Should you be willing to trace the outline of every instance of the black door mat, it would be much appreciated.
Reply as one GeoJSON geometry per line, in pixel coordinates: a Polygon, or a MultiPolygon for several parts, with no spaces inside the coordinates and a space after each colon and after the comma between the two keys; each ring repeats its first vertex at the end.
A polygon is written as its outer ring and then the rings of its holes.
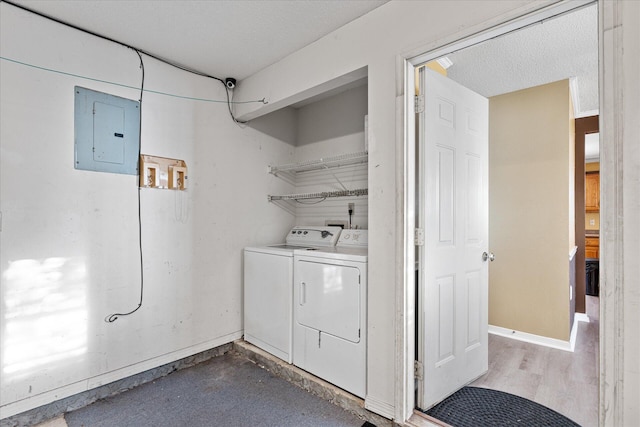
{"type": "Polygon", "coordinates": [[[551,409],[532,401],[518,396],[503,392],[484,388],[467,386],[461,389],[424,413],[454,427],[513,426],[528,426],[581,427],[576,423],[551,409]]]}

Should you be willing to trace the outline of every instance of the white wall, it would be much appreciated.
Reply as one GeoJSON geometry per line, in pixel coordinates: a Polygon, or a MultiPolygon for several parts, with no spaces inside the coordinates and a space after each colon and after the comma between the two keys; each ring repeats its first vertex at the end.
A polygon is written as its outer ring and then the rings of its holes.
{"type": "MultiPolygon", "coordinates": [[[[141,74],[137,55],[134,51],[74,30],[1,3],[0,48],[2,57],[51,69],[134,87],[133,89],[39,69],[0,59],[0,150],[0,208],[2,212],[2,230],[0,234],[1,304],[1,366],[0,419],[8,416],[239,338],[242,333],[242,247],[279,240],[294,223],[282,210],[266,202],[266,193],[290,190],[284,183],[266,173],[266,165],[291,161],[291,146],[275,137],[250,128],[242,129],[231,121],[225,104],[183,99],[145,92],[142,105],[142,153],[184,159],[189,167],[189,189],[185,192],[143,189],[141,195],[145,285],[142,309],[111,324],[103,321],[108,314],[135,309],[140,293],[137,210],[137,177],[75,170],[73,166],[74,128],[74,85],[138,100],[141,74]]],[[[220,83],[186,73],[145,57],[146,89],[194,97],[221,100],[226,98],[220,83]]]]}
{"type": "Polygon", "coordinates": [[[304,161],[347,153],[365,151],[364,130],[364,118],[367,113],[367,95],[368,89],[367,84],[347,90],[334,96],[311,103],[298,109],[297,147],[295,154],[296,161],[304,161]]]}
{"type": "MultiPolygon", "coordinates": [[[[395,332],[403,327],[395,324],[402,275],[402,218],[403,130],[396,105],[402,105],[402,57],[415,55],[523,14],[551,2],[499,1],[411,2],[393,1],[240,83],[238,98],[268,97],[269,108],[239,107],[240,116],[248,117],[279,109],[293,96],[350,71],[368,66],[369,84],[370,155],[369,172],[370,239],[369,312],[374,313],[369,320],[368,407],[384,414],[393,414],[405,400],[394,393],[402,379],[394,355],[397,349],[395,332]]],[[[107,185],[95,174],[83,180],[60,169],[69,167],[72,120],[71,95],[76,79],[49,77],[0,61],[2,178],[0,201],[4,218],[1,238],[3,311],[9,302],[6,294],[8,261],[80,253],[82,258],[96,259],[100,246],[89,223],[100,218],[80,201],[106,197],[109,189],[117,185],[119,199],[135,185],[113,175],[107,185]],[[59,225],[73,222],[70,218],[83,221],[76,244],[68,243],[72,231],[59,225]],[[29,177],[44,170],[52,175],[54,186],[29,177]],[[28,166],[26,156],[40,150],[38,168],[28,166]],[[51,192],[55,191],[70,204],[58,202],[51,192]],[[29,227],[18,218],[23,215],[30,215],[29,227]],[[18,197],[9,187],[22,188],[18,197]],[[35,187],[38,198],[28,197],[35,187]],[[56,158],[55,170],[47,160],[56,158]],[[55,110],[41,108],[54,103],[55,110]]],[[[292,153],[269,135],[240,130],[224,120],[223,106],[195,105],[196,160],[180,150],[165,155],[182,156],[191,167],[217,167],[200,186],[190,168],[194,224],[193,251],[197,263],[214,259],[213,266],[196,268],[200,278],[215,274],[217,279],[194,284],[207,295],[222,292],[194,322],[177,302],[170,312],[213,341],[237,329],[241,316],[233,313],[230,323],[221,323],[225,310],[237,310],[240,299],[240,248],[249,243],[265,243],[282,237],[289,225],[279,210],[262,203],[260,198],[282,184],[261,174],[268,164],[283,163],[292,153]],[[232,189],[227,185],[237,171],[230,169],[255,167],[254,182],[232,189]],[[250,226],[235,245],[224,225],[243,221],[250,226]],[[232,201],[244,209],[257,208],[260,215],[244,215],[231,223],[228,203],[232,201]],[[206,253],[211,244],[223,260],[206,253]],[[208,195],[206,200],[194,202],[196,195],[208,195]],[[224,289],[232,289],[233,297],[224,296],[224,289]],[[223,251],[225,241],[229,246],[227,256],[223,251]],[[198,157],[215,153],[217,158],[198,157]]],[[[37,59],[42,64],[137,85],[139,69],[134,53],[31,19],[25,19],[3,2],[1,12],[1,56],[21,55],[22,59],[37,59]]],[[[630,222],[623,260],[627,281],[624,288],[625,322],[637,324],[638,285],[637,276],[638,238],[638,210],[629,213],[629,205],[637,207],[638,181],[637,128],[623,139],[630,155],[625,158],[624,197],[631,197],[624,206],[630,222]]],[[[90,322],[107,336],[91,335],[92,340],[107,339],[110,350],[127,347],[130,354],[140,353],[149,341],[131,337],[155,326],[169,336],[172,322],[166,320],[167,313],[154,312],[152,322],[129,319],[117,330],[105,329],[100,319],[104,313],[97,302],[114,283],[97,280],[101,276],[88,269],[90,322]]],[[[629,425],[637,424],[638,378],[637,364],[638,334],[629,326],[620,339],[630,351],[619,371],[626,375],[619,389],[605,389],[605,399],[627,409],[629,425]]],[[[624,29],[625,60],[616,65],[638,64],[637,30],[630,31],[639,14],[636,2],[607,2],[611,10],[624,3],[624,27],[606,23],[611,59],[623,55],[610,41],[624,29]]],[[[212,83],[172,71],[189,88],[189,94],[209,92],[218,99],[222,94],[212,83]]],[[[613,74],[607,88],[639,90],[633,73],[620,76],[613,74]]],[[[631,127],[638,113],[637,97],[625,96],[624,123],[631,127]]],[[[49,375],[49,386],[76,384],[67,369],[49,375]]],[[[181,111],[188,101],[157,101],[156,110],[181,111]]],[[[105,354],[88,354],[91,360],[77,365],[77,370],[89,371],[88,365],[107,364],[105,354]]],[[[174,282],[167,275],[155,289],[167,299],[174,282]]],[[[135,98],[137,93],[91,83],[94,88],[135,98]]],[[[169,144],[163,133],[155,132],[161,141],[146,139],[151,129],[145,125],[143,131],[147,144],[169,144]]],[[[26,398],[29,384],[23,377],[15,388],[26,398]]],[[[118,226],[106,225],[109,236],[126,236],[118,226]]],[[[607,360],[620,353],[603,340],[607,360]]],[[[124,289],[115,302],[130,302],[136,290],[125,295],[124,289]]],[[[162,80],[163,89],[173,90],[177,80],[162,80]]],[[[2,377],[2,399],[6,389],[15,387],[2,377]]],[[[89,374],[81,374],[80,387],[88,386],[89,374]]],[[[7,347],[5,339],[6,323],[2,323],[3,353],[7,347]]],[[[614,321],[602,321],[614,334],[614,321]]],[[[1,417],[7,416],[12,407],[3,407],[1,417]]],[[[134,210],[135,202],[127,201],[127,211],[134,210]]],[[[617,376],[607,367],[605,378],[617,376]]],[[[157,148],[143,143],[144,151],[157,148]]],[[[610,300],[622,296],[611,291],[610,300]]],[[[101,273],[117,274],[103,267],[101,273]]],[[[131,356],[132,365],[142,359],[131,356]]],[[[158,129],[168,124],[155,121],[158,129]]],[[[104,366],[103,373],[115,367],[104,366]]],[[[155,306],[163,300],[156,296],[155,306]]]]}
{"type": "MultiPolygon", "coordinates": [[[[364,119],[367,112],[367,86],[363,85],[346,91],[333,96],[304,106],[298,110],[297,143],[294,156],[297,162],[301,162],[365,151],[365,142],[364,119]]],[[[366,229],[368,225],[368,197],[351,197],[329,198],[318,204],[296,204],[296,223],[301,224],[323,225],[326,219],[348,221],[348,203],[354,203],[354,213],[351,226],[366,229]]],[[[295,194],[343,190],[342,185],[350,190],[368,188],[367,164],[361,164],[326,170],[299,173],[296,182],[295,194]]]]}
{"type": "MultiPolygon", "coordinates": [[[[359,86],[347,88],[336,94],[312,99],[294,107],[286,107],[263,116],[251,121],[248,126],[278,137],[291,145],[292,163],[312,161],[340,155],[357,153],[365,151],[365,140],[364,119],[367,113],[367,87],[365,81],[359,86]]],[[[294,220],[296,225],[324,225],[326,220],[335,220],[348,222],[348,203],[354,203],[355,207],[351,226],[366,229],[368,224],[368,198],[364,196],[291,201],[293,200],[272,202],[286,211],[294,220]]],[[[366,163],[333,168],[300,172],[293,174],[287,173],[279,174],[277,178],[290,185],[290,189],[283,194],[313,193],[367,188],[368,184],[366,163]]],[[[282,195],[282,193],[269,193],[273,195],[282,195]]]]}

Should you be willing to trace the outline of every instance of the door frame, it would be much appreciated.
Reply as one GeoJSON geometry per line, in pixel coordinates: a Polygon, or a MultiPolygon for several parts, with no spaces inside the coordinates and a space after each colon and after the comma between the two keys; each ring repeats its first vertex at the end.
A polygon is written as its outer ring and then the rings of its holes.
{"type": "MultiPolygon", "coordinates": [[[[511,15],[502,16],[494,22],[485,23],[481,28],[473,28],[442,39],[438,42],[418,48],[398,58],[399,66],[402,70],[398,75],[398,85],[404,89],[404,94],[398,97],[397,113],[399,129],[403,129],[402,146],[398,161],[402,163],[399,167],[403,172],[400,183],[404,197],[402,203],[399,222],[401,227],[403,262],[397,286],[396,333],[396,350],[395,417],[396,421],[405,422],[409,420],[416,406],[414,368],[417,323],[415,323],[416,297],[415,271],[416,267],[415,232],[417,215],[415,178],[417,173],[416,142],[416,125],[414,97],[416,93],[415,84],[416,69],[421,65],[461,49],[472,46],[533,24],[545,19],[572,11],[598,2],[598,31],[600,68],[599,72],[600,94],[601,142],[614,130],[602,127],[603,104],[603,53],[604,13],[612,19],[618,18],[612,11],[611,2],[604,2],[596,0],[566,0],[549,5],[534,4],[516,11],[511,15]]],[[[605,398],[602,378],[599,404],[600,421],[605,419],[603,403],[605,398]]],[[[612,374],[612,379],[618,380],[617,369],[603,370],[605,361],[600,358],[602,377],[608,373],[612,374]]],[[[604,335],[603,329],[610,324],[603,318],[606,313],[601,307],[600,319],[601,325],[601,343],[604,335]]],[[[608,60],[620,62],[612,48],[608,60]]],[[[615,345],[618,352],[623,346],[620,338],[615,345]]],[[[601,209],[601,215],[606,214],[604,205],[601,209]]],[[[615,326],[620,327],[618,321],[615,326]]]]}
{"type": "MultiPolygon", "coordinates": [[[[578,248],[576,255],[576,267],[577,271],[584,271],[586,266],[585,261],[585,197],[585,135],[599,132],[599,119],[598,115],[581,117],[575,119],[575,181],[576,185],[575,198],[575,233],[576,239],[575,244],[578,248]]],[[[575,312],[586,314],[586,280],[585,275],[576,275],[575,292],[575,312]]]]}

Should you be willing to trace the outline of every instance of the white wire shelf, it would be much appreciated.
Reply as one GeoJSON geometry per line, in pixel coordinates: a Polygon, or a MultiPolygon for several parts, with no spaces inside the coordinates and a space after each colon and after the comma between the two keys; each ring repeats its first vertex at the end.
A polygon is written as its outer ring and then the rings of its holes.
{"type": "Polygon", "coordinates": [[[334,197],[347,197],[368,196],[368,188],[363,189],[345,190],[331,191],[327,192],[307,193],[283,195],[268,195],[268,201],[287,200],[295,200],[293,201],[312,199],[324,199],[334,197]]]}
{"type": "Polygon", "coordinates": [[[307,161],[276,166],[269,166],[269,173],[276,175],[279,173],[294,173],[303,172],[352,165],[366,163],[368,162],[368,152],[358,152],[307,161]]]}

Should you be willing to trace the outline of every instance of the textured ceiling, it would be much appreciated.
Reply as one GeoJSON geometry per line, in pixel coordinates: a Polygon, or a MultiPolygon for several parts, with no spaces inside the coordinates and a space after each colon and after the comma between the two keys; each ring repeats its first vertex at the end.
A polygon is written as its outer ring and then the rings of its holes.
{"type": "Polygon", "coordinates": [[[598,109],[598,33],[597,4],[578,10],[508,34],[446,56],[454,63],[447,71],[450,78],[486,97],[497,95],[569,78],[576,77],[579,105],[574,107],[580,113],[598,109]]]}
{"type": "Polygon", "coordinates": [[[105,0],[10,0],[17,4],[73,25],[110,38],[188,67],[218,77],[233,77],[240,80],[283,58],[387,2],[389,0],[351,0],[347,1],[327,0],[166,0],[160,1],[138,0],[123,1],[105,0]]]}

